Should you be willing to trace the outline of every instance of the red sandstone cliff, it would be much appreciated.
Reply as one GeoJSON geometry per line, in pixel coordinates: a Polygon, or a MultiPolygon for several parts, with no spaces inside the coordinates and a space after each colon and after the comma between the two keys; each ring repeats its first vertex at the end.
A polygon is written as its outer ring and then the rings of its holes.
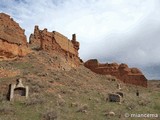
{"type": "Polygon", "coordinates": [[[136,68],[130,68],[125,64],[121,63],[123,64],[118,65],[117,63],[113,63],[109,64],[108,63],[104,64],[100,64],[97,59],[91,59],[84,63],[84,66],[88,68],[94,72],[100,74],[106,75],[110,75],[114,76],[125,83],[127,83],[141,86],[146,87],[147,87],[147,80],[140,70],[136,68]]]}
{"type": "Polygon", "coordinates": [[[78,66],[80,63],[80,58],[78,56],[79,44],[80,43],[76,41],[76,35],[74,34],[73,33],[72,40],[69,40],[68,38],[61,34],[55,31],[51,32],[48,32],[47,29],[41,30],[39,30],[38,26],[35,26],[34,31],[34,33],[30,35],[29,43],[32,49],[41,49],[47,51],[51,53],[57,52],[66,58],[66,61],[72,65],[74,66],[78,66]]]}
{"type": "Polygon", "coordinates": [[[0,13],[0,58],[1,60],[11,58],[15,58],[17,56],[25,56],[29,51],[29,49],[27,47],[27,43],[26,36],[24,34],[24,30],[20,27],[18,23],[17,23],[11,18],[10,17],[10,16],[4,13],[0,13]]]}

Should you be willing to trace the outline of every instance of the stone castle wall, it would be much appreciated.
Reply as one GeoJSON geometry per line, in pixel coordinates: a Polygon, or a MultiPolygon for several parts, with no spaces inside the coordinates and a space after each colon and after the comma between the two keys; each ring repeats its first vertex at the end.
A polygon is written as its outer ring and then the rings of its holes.
{"type": "Polygon", "coordinates": [[[74,46],[70,40],[66,37],[59,33],[55,31],[53,32],[53,36],[56,41],[60,46],[63,50],[68,51],[72,54],[75,55],[77,54],[77,52],[74,48],[74,46]]]}
{"type": "Polygon", "coordinates": [[[39,30],[38,26],[35,26],[34,32],[35,33],[31,34],[29,42],[30,46],[35,49],[41,49],[47,51],[51,53],[57,52],[61,55],[65,57],[67,61],[76,65],[79,65],[80,63],[80,58],[78,57],[79,43],[80,42],[77,42],[75,38],[76,38],[75,34],[72,36],[75,36],[71,39],[73,40],[69,40],[68,38],[61,34],[55,31],[51,32],[48,32],[46,28],[43,30],[39,30]]]}
{"type": "Polygon", "coordinates": [[[11,19],[9,15],[2,13],[0,13],[0,38],[5,41],[9,41],[7,42],[20,45],[27,45],[26,35],[25,37],[24,33],[24,30],[20,27],[18,23],[16,23],[12,18],[11,19]]]}
{"type": "Polygon", "coordinates": [[[0,13],[0,47],[1,45],[0,50],[0,60],[12,58],[14,58],[18,56],[25,56],[29,51],[28,47],[27,46],[27,42],[26,37],[24,33],[24,30],[20,27],[18,23],[17,23],[11,18],[10,17],[10,16],[4,13],[0,13]]]}
{"type": "Polygon", "coordinates": [[[110,75],[114,76],[125,83],[127,83],[141,86],[146,87],[147,87],[147,80],[140,70],[136,68],[129,68],[128,65],[124,64],[117,65],[119,64],[115,63],[108,64],[102,64],[98,63],[98,60],[94,59],[90,60],[88,60],[88,61],[84,63],[85,67],[89,68],[91,70],[96,73],[104,75],[110,75]]]}

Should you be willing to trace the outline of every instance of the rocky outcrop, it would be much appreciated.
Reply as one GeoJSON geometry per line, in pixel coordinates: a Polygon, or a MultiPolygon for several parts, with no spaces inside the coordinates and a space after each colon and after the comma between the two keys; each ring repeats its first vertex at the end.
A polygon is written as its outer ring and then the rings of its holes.
{"type": "Polygon", "coordinates": [[[124,64],[123,63],[119,65],[120,64],[115,63],[107,64],[109,63],[104,64],[100,64],[97,59],[91,59],[84,63],[84,66],[88,68],[94,72],[100,74],[106,75],[110,75],[114,76],[125,83],[132,84],[140,86],[147,87],[147,80],[140,70],[136,68],[129,68],[128,65],[124,64]]]}
{"type": "Polygon", "coordinates": [[[10,17],[10,16],[4,13],[0,13],[0,60],[14,58],[18,56],[25,56],[29,51],[29,49],[27,47],[27,43],[26,36],[24,34],[24,30],[20,27],[18,23],[17,23],[11,18],[10,17]]]}
{"type": "Polygon", "coordinates": [[[73,66],[78,66],[80,63],[80,58],[78,56],[79,44],[80,43],[76,41],[76,36],[74,33],[72,36],[72,40],[69,40],[68,38],[61,34],[55,31],[51,32],[48,32],[46,28],[43,30],[39,30],[39,27],[37,26],[35,26],[34,31],[34,33],[30,35],[29,44],[32,49],[36,49],[48,51],[48,52],[53,53],[57,52],[66,58],[66,61],[73,66]]]}

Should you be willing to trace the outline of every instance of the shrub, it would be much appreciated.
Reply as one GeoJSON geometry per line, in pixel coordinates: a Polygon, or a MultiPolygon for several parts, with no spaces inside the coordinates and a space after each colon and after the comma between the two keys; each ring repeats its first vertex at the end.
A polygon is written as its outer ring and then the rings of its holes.
{"type": "Polygon", "coordinates": [[[37,95],[35,96],[34,96],[25,101],[24,105],[25,104],[27,106],[35,105],[39,104],[43,104],[45,101],[44,97],[43,96],[39,96],[37,95]]]}
{"type": "Polygon", "coordinates": [[[56,120],[58,117],[57,113],[53,110],[47,110],[46,112],[42,113],[43,120],[56,120]]]}
{"type": "Polygon", "coordinates": [[[0,102],[1,102],[7,99],[6,98],[3,94],[2,94],[0,94],[0,102]]]}
{"type": "Polygon", "coordinates": [[[88,108],[88,105],[86,104],[81,105],[78,109],[77,112],[81,112],[86,113],[88,108]]]}
{"type": "Polygon", "coordinates": [[[13,109],[9,106],[3,106],[1,107],[0,108],[0,114],[14,114],[15,113],[13,109]]]}
{"type": "Polygon", "coordinates": [[[141,106],[147,106],[148,103],[149,105],[150,101],[146,100],[141,100],[137,102],[139,103],[138,104],[141,106]]]}
{"type": "Polygon", "coordinates": [[[159,110],[160,112],[160,105],[156,104],[154,107],[155,110],[159,110]]]}

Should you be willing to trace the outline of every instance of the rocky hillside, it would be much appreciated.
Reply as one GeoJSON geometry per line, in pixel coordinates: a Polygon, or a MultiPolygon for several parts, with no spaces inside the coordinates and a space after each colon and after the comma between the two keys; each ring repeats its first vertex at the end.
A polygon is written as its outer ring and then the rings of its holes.
{"type": "MultiPolygon", "coordinates": [[[[96,120],[104,120],[108,119],[115,120],[127,120],[131,118],[125,118],[125,113],[149,113],[158,114],[160,110],[160,100],[159,102],[160,94],[160,88],[158,84],[153,84],[149,85],[149,88],[139,87],[124,84],[117,80],[113,77],[105,75],[99,75],[91,71],[83,66],[79,66],[78,68],[71,68],[67,70],[63,70],[60,68],[67,68],[67,64],[61,67],[61,63],[64,59],[57,55],[55,56],[46,52],[42,51],[35,51],[22,58],[16,59],[12,61],[0,61],[0,89],[1,87],[0,96],[0,119],[5,120],[38,120],[42,119],[47,120],[89,120],[87,119],[96,120]],[[6,96],[9,88],[9,84],[15,83],[17,78],[22,78],[24,85],[29,85],[29,98],[25,100],[15,101],[11,101],[6,100],[6,96]],[[108,93],[116,92],[121,91],[124,95],[121,103],[108,101],[108,93]],[[117,89],[117,84],[121,83],[121,90],[117,89]],[[107,113],[114,111],[115,115],[111,116],[107,113]],[[139,98],[136,94],[136,90],[139,90],[139,98]]],[[[142,120],[146,120],[148,119],[143,117],[142,120]]]]}

